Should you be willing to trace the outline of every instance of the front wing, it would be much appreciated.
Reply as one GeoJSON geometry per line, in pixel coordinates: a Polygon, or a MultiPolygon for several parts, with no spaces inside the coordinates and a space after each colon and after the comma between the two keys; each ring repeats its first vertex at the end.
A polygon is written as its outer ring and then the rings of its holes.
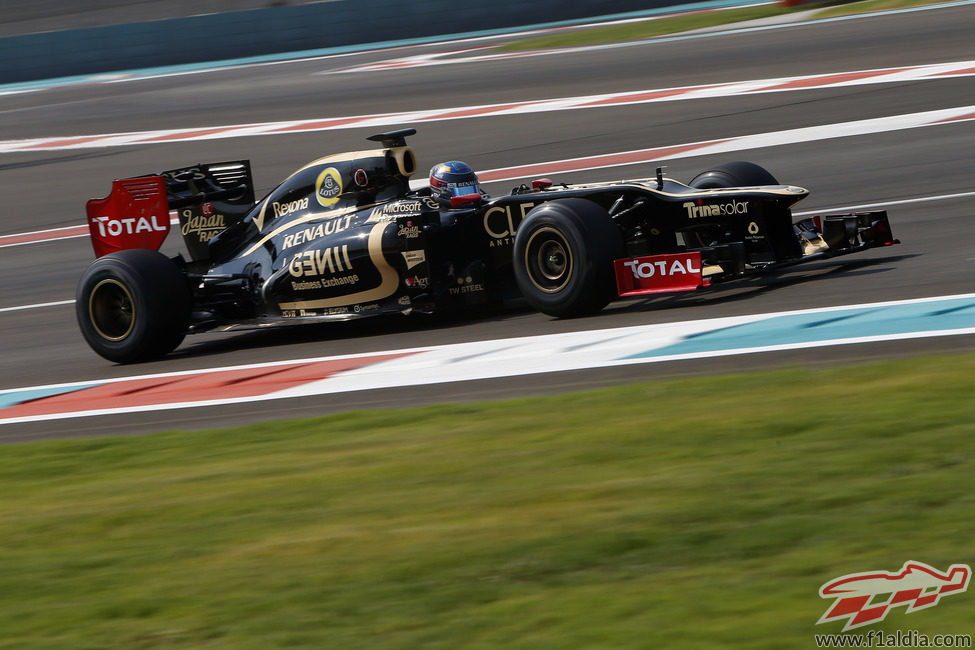
{"type": "Polygon", "coordinates": [[[793,227],[802,249],[801,257],[759,264],[746,264],[743,246],[725,245],[719,250],[712,249],[690,250],[683,253],[659,254],[618,259],[614,261],[617,291],[620,297],[693,291],[710,286],[715,283],[768,273],[786,267],[815,260],[835,257],[873,248],[901,243],[893,237],[886,210],[813,217],[796,222],[793,227]]]}

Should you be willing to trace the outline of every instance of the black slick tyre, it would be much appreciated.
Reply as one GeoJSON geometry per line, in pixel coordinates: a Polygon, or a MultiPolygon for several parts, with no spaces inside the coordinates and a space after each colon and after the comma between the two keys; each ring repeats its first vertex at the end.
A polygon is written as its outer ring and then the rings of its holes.
{"type": "Polygon", "coordinates": [[[76,295],[76,315],[84,338],[95,352],[106,359],[119,363],[131,363],[160,357],[174,350],[184,338],[189,324],[191,297],[185,277],[174,262],[159,252],[145,249],[132,249],[112,253],[98,259],[90,265],[81,278],[76,295]]]}
{"type": "Polygon", "coordinates": [[[762,167],[754,163],[745,161],[736,161],[723,164],[702,172],[695,176],[687,185],[697,189],[713,189],[768,185],[778,185],[779,183],[773,175],[762,167]]]}
{"type": "Polygon", "coordinates": [[[518,228],[514,245],[514,275],[521,293],[534,309],[554,317],[574,317],[598,312],[616,296],[613,260],[622,257],[623,245],[621,232],[602,207],[591,201],[579,198],[569,198],[544,203],[530,211],[518,228]]]}

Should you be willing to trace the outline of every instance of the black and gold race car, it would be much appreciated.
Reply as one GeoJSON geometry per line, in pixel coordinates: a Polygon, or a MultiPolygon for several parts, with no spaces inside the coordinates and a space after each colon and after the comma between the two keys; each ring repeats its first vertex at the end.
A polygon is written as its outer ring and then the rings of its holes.
{"type": "Polygon", "coordinates": [[[373,136],[375,149],[323,157],[302,167],[257,202],[248,161],[200,164],[155,175],[116,180],[108,197],[87,202],[88,220],[96,258],[82,276],[77,292],[77,316],[84,337],[99,355],[122,364],[164,355],[176,348],[187,333],[383,314],[502,307],[518,299],[555,318],[595,313],[617,297],[693,290],[807,261],[895,243],[885,211],[842,214],[793,221],[790,208],[809,193],[805,188],[780,184],[770,173],[753,163],[733,162],[703,172],[686,184],[665,177],[659,168],[653,178],[570,185],[539,179],[493,199],[479,192],[442,199],[426,188],[412,190],[409,180],[416,171],[416,156],[405,140],[413,128],[373,136]],[[179,225],[186,251],[172,258],[158,252],[172,227],[179,225]]]}

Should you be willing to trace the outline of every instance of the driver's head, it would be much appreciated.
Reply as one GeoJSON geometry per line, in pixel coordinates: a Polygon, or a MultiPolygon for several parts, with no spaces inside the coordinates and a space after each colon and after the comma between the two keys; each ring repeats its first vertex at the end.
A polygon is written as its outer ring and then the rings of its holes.
{"type": "Polygon", "coordinates": [[[464,162],[458,161],[448,161],[434,166],[430,173],[430,185],[433,196],[437,198],[443,203],[449,205],[452,197],[474,195],[480,195],[480,188],[477,176],[472,168],[464,162]]]}

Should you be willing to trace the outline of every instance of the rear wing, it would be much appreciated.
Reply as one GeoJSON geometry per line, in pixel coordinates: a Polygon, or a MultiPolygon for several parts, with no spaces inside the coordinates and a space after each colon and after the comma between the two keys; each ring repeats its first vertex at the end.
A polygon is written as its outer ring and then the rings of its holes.
{"type": "Polygon", "coordinates": [[[136,248],[159,249],[170,230],[170,218],[164,178],[159,175],[141,178],[114,180],[110,195],[102,199],[92,199],[87,202],[86,208],[92,243],[97,258],[121,250],[136,248]]]}
{"type": "Polygon", "coordinates": [[[173,224],[178,224],[191,258],[199,261],[209,257],[208,243],[216,234],[241,221],[254,204],[254,189],[249,160],[215,163],[203,163],[158,174],[114,181],[109,197],[88,200],[86,208],[93,247],[97,258],[116,251],[134,248],[160,249],[173,224]]]}

